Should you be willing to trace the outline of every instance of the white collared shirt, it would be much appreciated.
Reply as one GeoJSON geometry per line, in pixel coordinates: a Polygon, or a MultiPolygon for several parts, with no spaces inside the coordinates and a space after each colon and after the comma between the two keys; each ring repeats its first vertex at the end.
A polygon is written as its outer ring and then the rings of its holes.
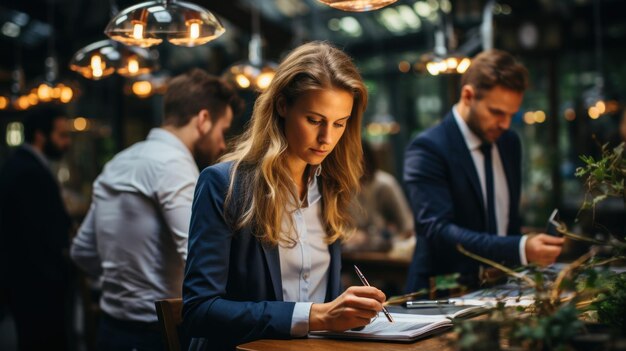
{"type": "Polygon", "coordinates": [[[164,129],[157,128],[150,131],[146,141],[137,143],[118,154],[105,166],[104,170],[94,183],[93,196],[91,207],[72,244],[71,257],[79,266],[92,275],[100,275],[102,282],[102,295],[100,305],[103,311],[117,319],[147,322],[158,321],[153,305],[156,299],[181,297],[184,265],[187,254],[187,244],[192,202],[199,171],[191,153],[180,139],[164,129]]]}
{"type": "MultiPolygon", "coordinates": [[[[498,236],[506,236],[509,222],[510,208],[510,198],[506,175],[503,166],[499,151],[497,146],[494,142],[492,149],[492,159],[494,187],[496,227],[498,236]]],[[[484,156],[480,149],[482,141],[477,135],[472,132],[463,118],[458,114],[456,104],[452,109],[455,121],[459,128],[470,153],[479,178],[486,214],[487,210],[486,179],[484,162],[484,156]]],[[[526,235],[521,238],[519,250],[520,258],[522,264],[527,264],[525,249],[526,235]]]]}
{"type": "MultiPolygon", "coordinates": [[[[287,210],[293,210],[291,217],[293,221],[293,227],[285,232],[296,242],[292,245],[285,243],[279,243],[279,251],[283,296],[283,300],[297,302],[293,314],[291,332],[292,336],[305,336],[308,332],[308,323],[310,310],[312,303],[324,303],[327,291],[330,262],[330,256],[328,245],[325,241],[327,235],[321,219],[321,196],[316,179],[321,169],[319,165],[314,175],[308,183],[307,201],[309,206],[294,206],[287,210]]],[[[289,229],[287,220],[283,220],[283,227],[289,229]]]]}

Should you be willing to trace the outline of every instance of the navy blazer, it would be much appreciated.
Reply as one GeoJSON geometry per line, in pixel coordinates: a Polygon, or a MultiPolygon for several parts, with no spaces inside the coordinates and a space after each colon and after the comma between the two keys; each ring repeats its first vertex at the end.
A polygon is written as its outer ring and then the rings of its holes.
{"type": "MultiPolygon", "coordinates": [[[[291,322],[295,302],[284,302],[278,247],[263,244],[253,235],[250,227],[234,231],[225,217],[224,202],[230,180],[231,163],[222,163],[206,168],[200,175],[194,197],[189,237],[189,248],[183,286],[183,312],[185,333],[190,338],[207,338],[204,347],[212,350],[231,349],[239,344],[262,338],[290,339],[291,322]]],[[[339,241],[328,246],[331,257],[326,301],[334,300],[340,293],[340,271],[341,259],[339,241]]],[[[241,182],[235,179],[234,199],[240,199],[241,182]]],[[[240,203],[229,207],[227,214],[241,212],[237,209],[244,205],[240,203]]],[[[203,344],[194,341],[191,346],[203,344]]]]}
{"type": "Polygon", "coordinates": [[[477,172],[471,155],[452,113],[450,111],[440,124],[427,130],[416,138],[408,147],[406,151],[404,168],[404,180],[415,219],[417,238],[417,243],[407,282],[407,291],[414,291],[428,287],[428,277],[457,272],[470,279],[470,283],[476,283],[480,263],[463,255],[457,250],[456,245],[460,244],[469,251],[487,258],[510,265],[520,265],[519,253],[520,227],[519,207],[521,183],[521,148],[519,138],[511,131],[506,131],[496,142],[506,177],[510,197],[509,220],[506,238],[487,232],[487,216],[477,172]]]}
{"type": "MultiPolygon", "coordinates": [[[[6,284],[14,289],[24,286],[23,290],[28,291],[34,286],[54,286],[65,291],[67,287],[71,266],[65,252],[69,246],[69,236],[72,223],[63,203],[59,186],[51,171],[30,151],[20,146],[6,162],[0,172],[0,286],[6,284]]],[[[33,292],[35,296],[41,296],[40,292],[33,292]]]]}

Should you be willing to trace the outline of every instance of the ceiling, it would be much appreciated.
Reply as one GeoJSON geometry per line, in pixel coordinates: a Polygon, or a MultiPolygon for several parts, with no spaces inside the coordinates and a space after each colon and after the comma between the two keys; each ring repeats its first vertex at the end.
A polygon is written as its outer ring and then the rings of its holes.
{"type": "MultiPolygon", "coordinates": [[[[210,10],[223,20],[227,30],[226,35],[203,48],[185,49],[164,46],[159,48],[165,69],[178,70],[210,58],[216,60],[214,68],[219,69],[246,56],[253,8],[261,12],[261,31],[265,41],[265,57],[277,60],[285,50],[307,40],[314,39],[330,40],[357,57],[377,56],[382,53],[423,52],[433,48],[433,33],[442,18],[451,23],[460,49],[473,50],[480,48],[470,42],[479,40],[478,29],[482,20],[482,10],[486,1],[464,0],[401,0],[385,9],[366,13],[349,13],[336,10],[312,0],[198,0],[194,2],[210,10]]],[[[105,38],[103,30],[111,16],[111,1],[93,0],[2,0],[0,10],[0,91],[11,81],[11,72],[18,63],[22,64],[27,82],[44,74],[44,59],[52,47],[57,54],[62,75],[73,75],[66,68],[73,53],[87,44],[105,38]],[[5,23],[17,20],[27,22],[18,35],[5,23]]],[[[626,39],[625,0],[599,0],[599,17],[594,17],[594,0],[499,0],[494,11],[495,46],[530,55],[554,54],[566,50],[594,50],[598,42],[596,38],[598,24],[603,49],[623,50],[626,39]]],[[[140,1],[117,0],[117,7],[122,9],[140,1]]]]}

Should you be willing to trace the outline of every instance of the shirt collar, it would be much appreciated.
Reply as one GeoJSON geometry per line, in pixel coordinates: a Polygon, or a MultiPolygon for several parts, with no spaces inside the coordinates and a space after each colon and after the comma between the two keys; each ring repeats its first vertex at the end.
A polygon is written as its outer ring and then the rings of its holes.
{"type": "Polygon", "coordinates": [[[180,139],[170,132],[165,129],[161,128],[152,128],[147,137],[148,140],[162,142],[174,147],[188,155],[193,161],[194,158],[191,152],[187,147],[180,139]]]}
{"type": "Polygon", "coordinates": [[[460,130],[466,144],[469,150],[472,151],[479,149],[483,142],[475,133],[471,131],[469,127],[463,118],[459,114],[457,110],[457,105],[453,105],[452,111],[454,118],[460,130]]]}
{"type": "Polygon", "coordinates": [[[303,206],[309,207],[313,205],[320,200],[322,196],[319,190],[318,182],[318,178],[321,174],[322,166],[319,165],[315,166],[309,166],[309,178],[307,186],[307,193],[305,201],[300,201],[298,198],[298,203],[296,204],[293,203],[293,199],[289,201],[288,208],[289,210],[296,209],[294,210],[306,208],[303,206]]]}
{"type": "Polygon", "coordinates": [[[321,196],[318,185],[318,177],[320,176],[322,168],[321,164],[314,170],[316,171],[311,170],[313,174],[309,180],[308,187],[308,195],[307,193],[308,206],[311,206],[321,199],[321,196]]]}

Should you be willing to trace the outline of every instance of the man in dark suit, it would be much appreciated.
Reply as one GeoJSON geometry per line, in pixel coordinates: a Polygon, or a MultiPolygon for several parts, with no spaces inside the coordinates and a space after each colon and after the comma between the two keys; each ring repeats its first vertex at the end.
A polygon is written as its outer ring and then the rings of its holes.
{"type": "Polygon", "coordinates": [[[482,268],[477,261],[463,255],[457,249],[457,244],[480,256],[512,266],[530,263],[545,265],[553,263],[560,253],[563,239],[541,234],[522,237],[520,230],[519,206],[521,183],[521,149],[519,137],[509,129],[512,116],[519,110],[527,84],[527,70],[508,53],[497,50],[491,50],[477,55],[462,78],[460,99],[440,124],[425,131],[410,144],[405,155],[404,178],[414,214],[418,239],[407,282],[407,291],[413,291],[429,287],[429,277],[459,272],[463,283],[474,287],[479,282],[482,268]]]}
{"type": "Polygon", "coordinates": [[[1,284],[16,324],[19,350],[67,350],[66,311],[67,293],[69,289],[69,259],[67,252],[71,222],[62,200],[59,185],[48,164],[49,160],[58,160],[71,144],[66,119],[60,109],[53,107],[39,107],[30,111],[24,123],[25,142],[6,162],[0,173],[0,236],[1,284]]]}

